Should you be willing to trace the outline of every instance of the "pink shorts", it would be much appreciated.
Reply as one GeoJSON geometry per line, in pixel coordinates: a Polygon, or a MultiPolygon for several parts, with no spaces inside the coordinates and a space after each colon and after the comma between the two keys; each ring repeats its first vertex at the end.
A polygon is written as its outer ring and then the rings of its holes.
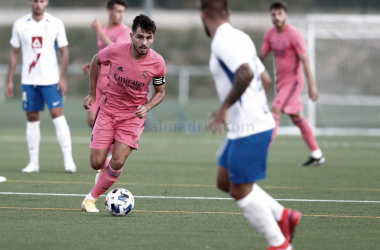
{"type": "Polygon", "coordinates": [[[289,79],[285,81],[278,84],[277,90],[277,94],[271,106],[280,110],[284,113],[291,115],[294,115],[303,110],[303,107],[301,99],[301,95],[303,88],[303,81],[296,79],[289,79]]]}
{"type": "Polygon", "coordinates": [[[101,75],[98,80],[97,84],[96,93],[96,101],[91,105],[90,109],[86,110],[89,112],[97,112],[98,108],[99,108],[99,104],[102,97],[102,93],[106,86],[108,82],[108,79],[106,75],[105,76],[101,75]]]}
{"type": "Polygon", "coordinates": [[[144,129],[145,123],[145,118],[142,119],[138,118],[134,112],[128,113],[123,117],[119,117],[111,115],[100,108],[95,119],[91,139],[90,148],[98,149],[102,149],[109,148],[113,142],[115,140],[129,146],[134,149],[138,150],[138,141],[144,129]]]}

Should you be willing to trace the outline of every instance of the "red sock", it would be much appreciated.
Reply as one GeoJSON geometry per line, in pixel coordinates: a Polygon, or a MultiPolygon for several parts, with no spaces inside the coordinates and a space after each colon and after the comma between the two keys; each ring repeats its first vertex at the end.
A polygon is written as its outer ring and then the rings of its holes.
{"type": "Polygon", "coordinates": [[[122,171],[122,169],[118,170],[113,170],[110,165],[109,163],[108,165],[103,173],[101,174],[99,179],[91,191],[91,195],[96,199],[101,195],[107,191],[116,181],[120,175],[122,171]]]}
{"type": "Polygon", "coordinates": [[[269,143],[269,147],[271,147],[271,145],[273,142],[277,134],[277,131],[280,123],[280,119],[281,117],[273,113],[272,114],[275,121],[275,129],[274,127],[273,132],[270,144],[269,143]]]}
{"type": "Polygon", "coordinates": [[[304,118],[295,118],[293,119],[293,123],[299,127],[300,129],[304,140],[308,146],[311,152],[319,149],[319,146],[316,140],[311,127],[307,120],[303,117],[304,118]]]}

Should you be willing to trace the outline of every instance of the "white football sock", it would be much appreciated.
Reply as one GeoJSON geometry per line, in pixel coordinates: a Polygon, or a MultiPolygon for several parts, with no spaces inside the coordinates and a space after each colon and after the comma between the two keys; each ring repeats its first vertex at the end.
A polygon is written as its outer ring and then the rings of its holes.
{"type": "Polygon", "coordinates": [[[238,206],[244,211],[244,215],[251,225],[260,233],[264,235],[268,242],[269,246],[279,246],[284,243],[285,239],[276,221],[268,204],[262,200],[260,192],[254,188],[251,193],[242,199],[237,201],[238,206]]]}
{"type": "Polygon", "coordinates": [[[65,164],[68,163],[73,162],[72,154],[72,150],[71,137],[70,130],[66,121],[65,116],[61,116],[56,118],[52,119],[56,129],[57,138],[59,142],[63,155],[65,164]]]}
{"type": "Polygon", "coordinates": [[[86,201],[88,199],[93,200],[97,200],[91,195],[91,191],[85,198],[86,201]]]}
{"type": "Polygon", "coordinates": [[[323,155],[321,150],[319,149],[316,150],[311,152],[311,156],[316,159],[320,159],[323,155]]]}
{"type": "Polygon", "coordinates": [[[37,122],[27,122],[26,131],[26,136],[29,153],[30,159],[30,163],[31,163],[38,166],[39,164],[39,154],[40,134],[40,121],[35,121],[37,122]]]}
{"type": "Polygon", "coordinates": [[[280,203],[279,203],[272,197],[268,194],[259,186],[255,183],[253,186],[253,189],[256,189],[257,193],[258,192],[262,199],[264,201],[268,204],[274,216],[276,221],[278,222],[281,220],[284,208],[280,203]]]}

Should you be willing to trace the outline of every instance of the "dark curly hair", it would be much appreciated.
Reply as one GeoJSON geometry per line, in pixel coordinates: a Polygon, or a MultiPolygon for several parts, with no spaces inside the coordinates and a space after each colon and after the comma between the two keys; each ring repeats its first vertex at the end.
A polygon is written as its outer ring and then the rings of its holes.
{"type": "Polygon", "coordinates": [[[143,32],[144,31],[148,33],[150,32],[153,34],[155,34],[156,30],[156,26],[154,21],[151,20],[148,16],[141,14],[138,17],[137,15],[133,21],[132,29],[133,33],[135,33],[139,26],[143,32]]]}
{"type": "Polygon", "coordinates": [[[277,1],[273,3],[272,3],[270,7],[270,11],[272,10],[283,9],[286,13],[287,11],[287,7],[285,3],[281,1],[277,1]]]}
{"type": "Polygon", "coordinates": [[[125,0],[109,0],[107,4],[107,9],[111,10],[115,4],[118,4],[123,6],[127,9],[128,8],[127,3],[125,0]]]}

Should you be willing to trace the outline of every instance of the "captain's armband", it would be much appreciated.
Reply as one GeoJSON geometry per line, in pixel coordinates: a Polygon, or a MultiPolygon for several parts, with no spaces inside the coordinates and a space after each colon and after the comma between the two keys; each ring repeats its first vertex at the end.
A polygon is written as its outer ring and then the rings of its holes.
{"type": "Polygon", "coordinates": [[[153,77],[153,85],[156,86],[160,86],[164,84],[165,84],[165,76],[161,77],[153,77]]]}

